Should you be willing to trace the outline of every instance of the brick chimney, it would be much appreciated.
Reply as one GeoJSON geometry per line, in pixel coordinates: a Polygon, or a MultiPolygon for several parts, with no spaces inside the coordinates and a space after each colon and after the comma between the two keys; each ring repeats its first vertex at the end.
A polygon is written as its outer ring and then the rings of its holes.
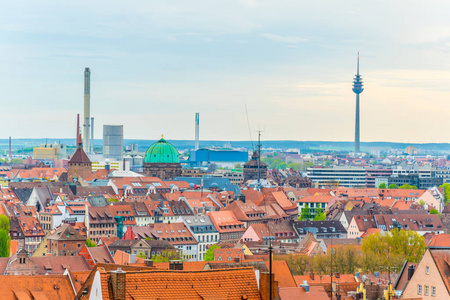
{"type": "Polygon", "coordinates": [[[153,260],[149,259],[145,259],[144,262],[145,263],[147,267],[153,267],[153,260]]]}
{"type": "Polygon", "coordinates": [[[169,270],[183,270],[183,262],[181,261],[170,261],[169,264],[169,270]]]}
{"type": "Polygon", "coordinates": [[[122,270],[123,269],[119,268],[116,270],[110,271],[111,278],[111,282],[113,293],[113,298],[116,300],[125,300],[126,282],[126,272],[122,271],[122,270]]]}
{"type": "MultiPolygon", "coordinates": [[[[268,271],[267,273],[260,273],[260,284],[259,286],[260,290],[261,300],[270,300],[270,278],[268,271]]],[[[278,282],[274,280],[275,275],[273,273],[272,276],[272,300],[276,299],[274,298],[279,298],[278,283],[278,282]]]]}

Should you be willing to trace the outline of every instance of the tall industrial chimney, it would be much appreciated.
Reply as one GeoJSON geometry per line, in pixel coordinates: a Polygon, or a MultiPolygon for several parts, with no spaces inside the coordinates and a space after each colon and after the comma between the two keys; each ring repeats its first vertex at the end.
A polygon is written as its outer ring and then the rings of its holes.
{"type": "Polygon", "coordinates": [[[94,152],[94,117],[92,117],[91,120],[91,125],[90,123],[91,129],[91,140],[90,144],[91,148],[90,149],[90,153],[93,154],[94,152]]]}
{"type": "Polygon", "coordinates": [[[195,150],[198,150],[199,148],[199,113],[196,113],[195,116],[195,150]]]}
{"type": "Polygon", "coordinates": [[[90,70],[87,66],[85,69],[84,76],[84,128],[84,134],[83,138],[84,138],[83,150],[87,153],[89,153],[90,147],[90,70]]]}

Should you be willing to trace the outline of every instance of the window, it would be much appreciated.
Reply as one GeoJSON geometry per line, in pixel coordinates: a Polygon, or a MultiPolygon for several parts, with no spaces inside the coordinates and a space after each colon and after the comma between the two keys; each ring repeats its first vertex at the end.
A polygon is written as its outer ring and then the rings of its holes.
{"type": "Polygon", "coordinates": [[[432,297],[436,296],[436,287],[434,286],[432,286],[432,291],[431,296],[434,296],[432,297]]]}
{"type": "Polygon", "coordinates": [[[418,285],[418,293],[416,294],[421,295],[422,293],[422,285],[418,285]]]}
{"type": "Polygon", "coordinates": [[[429,286],[427,285],[425,285],[425,290],[424,295],[426,295],[427,296],[429,292],[429,286]]]}
{"type": "Polygon", "coordinates": [[[429,275],[429,267],[427,265],[426,270],[426,274],[429,275]]]}

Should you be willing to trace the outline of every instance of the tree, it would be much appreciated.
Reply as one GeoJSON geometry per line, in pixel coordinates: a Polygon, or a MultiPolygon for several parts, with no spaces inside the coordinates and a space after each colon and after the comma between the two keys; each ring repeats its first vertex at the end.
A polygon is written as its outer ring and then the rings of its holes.
{"type": "Polygon", "coordinates": [[[221,247],[217,245],[211,245],[207,250],[204,257],[204,261],[214,261],[214,249],[220,249],[221,247]]]}
{"type": "Polygon", "coordinates": [[[396,184],[391,184],[387,187],[390,189],[398,189],[398,185],[396,184]]]}
{"type": "Polygon", "coordinates": [[[315,212],[315,214],[313,220],[316,221],[324,221],[326,218],[326,213],[324,213],[322,208],[317,208],[315,212]]]}
{"type": "Polygon", "coordinates": [[[86,246],[89,247],[95,247],[98,245],[93,241],[92,241],[88,238],[86,241],[86,246]]]}
{"type": "Polygon", "coordinates": [[[10,221],[8,217],[4,215],[0,215],[0,230],[5,230],[8,234],[10,231],[10,221]]]}
{"type": "Polygon", "coordinates": [[[386,183],[381,183],[378,188],[381,189],[386,189],[387,188],[386,183]]]}
{"type": "Polygon", "coordinates": [[[439,214],[439,211],[437,209],[433,208],[434,209],[431,209],[429,213],[432,214],[439,214]]]}
{"type": "Polygon", "coordinates": [[[114,198],[108,198],[107,201],[110,202],[119,202],[119,200],[114,198]]]}
{"type": "Polygon", "coordinates": [[[327,159],[324,164],[326,166],[330,166],[331,165],[331,161],[328,159],[327,159]]]}
{"type": "Polygon", "coordinates": [[[0,257],[9,257],[10,252],[10,248],[11,238],[9,235],[10,229],[10,221],[8,217],[4,215],[0,215],[0,257]]]}
{"type": "Polygon", "coordinates": [[[400,185],[399,189],[413,189],[417,190],[418,188],[416,186],[407,184],[405,184],[401,186],[400,185]]]}
{"type": "Polygon", "coordinates": [[[409,230],[400,230],[396,228],[388,232],[378,233],[370,235],[364,239],[361,245],[361,249],[364,256],[363,268],[373,271],[378,271],[383,267],[401,267],[401,266],[405,260],[412,262],[418,263],[421,259],[427,247],[424,237],[419,234],[415,231],[409,230]]]}
{"type": "Polygon", "coordinates": [[[446,204],[449,202],[450,196],[450,184],[446,183],[443,184],[439,187],[444,189],[444,200],[446,204]]]}
{"type": "Polygon", "coordinates": [[[153,262],[168,262],[172,260],[181,260],[181,258],[179,252],[175,250],[165,250],[167,251],[162,251],[160,255],[153,255],[152,258],[153,262]]]}
{"type": "Polygon", "coordinates": [[[234,166],[235,169],[242,169],[242,165],[240,163],[236,163],[234,166]]]}
{"type": "Polygon", "coordinates": [[[139,258],[146,259],[146,257],[144,253],[142,252],[138,252],[140,253],[136,256],[139,258]]]}
{"type": "Polygon", "coordinates": [[[10,249],[11,237],[9,236],[9,232],[3,229],[0,229],[0,257],[9,257],[10,253],[10,249]]]}
{"type": "Polygon", "coordinates": [[[300,218],[299,216],[299,221],[310,220],[311,218],[311,212],[309,207],[308,204],[305,204],[305,207],[302,208],[300,218]]]}

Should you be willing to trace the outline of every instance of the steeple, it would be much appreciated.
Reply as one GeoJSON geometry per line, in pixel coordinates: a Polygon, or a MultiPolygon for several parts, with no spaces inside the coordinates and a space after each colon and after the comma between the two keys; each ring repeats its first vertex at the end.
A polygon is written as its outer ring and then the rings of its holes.
{"type": "Polygon", "coordinates": [[[79,121],[79,114],[77,114],[77,130],[76,139],[77,149],[81,149],[82,147],[82,140],[80,132],[79,121]]]}

